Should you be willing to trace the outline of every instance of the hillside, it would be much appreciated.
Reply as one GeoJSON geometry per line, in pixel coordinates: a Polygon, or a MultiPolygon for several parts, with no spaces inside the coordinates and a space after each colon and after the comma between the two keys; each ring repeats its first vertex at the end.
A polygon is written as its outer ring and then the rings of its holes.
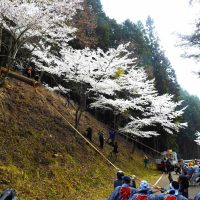
{"type": "MultiPolygon", "coordinates": [[[[34,88],[24,83],[11,78],[0,90],[0,170],[1,178],[0,191],[9,188],[15,188],[21,200],[26,200],[41,199],[39,200],[54,199],[78,199],[82,200],[93,199],[103,200],[109,195],[113,188],[112,184],[115,176],[116,170],[110,165],[85,142],[66,122],[55,110],[54,107],[63,115],[66,120],[73,124],[74,110],[70,107],[64,107],[64,99],[60,96],[50,91],[43,87],[34,88]]],[[[118,159],[115,163],[118,167],[130,174],[135,174],[139,177],[146,179],[152,183],[154,183],[160,173],[153,168],[146,170],[143,169],[143,152],[137,150],[131,155],[131,144],[127,144],[127,141],[117,135],[120,151],[118,159]]],[[[107,132],[107,127],[95,119],[88,113],[83,115],[79,130],[83,133],[88,126],[92,127],[94,131],[94,143],[97,147],[98,141],[97,133],[99,129],[107,132]]],[[[104,154],[107,158],[111,150],[111,146],[107,145],[103,151],[104,154]]]]}

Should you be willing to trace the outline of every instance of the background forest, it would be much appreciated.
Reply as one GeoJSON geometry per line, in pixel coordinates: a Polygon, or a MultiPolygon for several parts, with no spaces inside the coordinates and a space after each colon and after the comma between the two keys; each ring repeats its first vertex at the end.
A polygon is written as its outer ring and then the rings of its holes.
{"type": "MultiPolygon", "coordinates": [[[[196,131],[200,129],[199,119],[200,121],[200,102],[198,97],[189,94],[188,92],[181,88],[177,81],[174,69],[170,62],[166,56],[164,51],[159,43],[159,38],[156,32],[156,28],[153,21],[150,16],[146,21],[146,25],[139,21],[135,24],[128,19],[121,24],[119,24],[113,19],[107,17],[102,8],[100,0],[86,0],[84,5],[87,8],[80,12],[76,19],[76,25],[79,30],[77,34],[77,39],[72,42],[72,45],[76,48],[81,48],[88,46],[93,48],[100,47],[105,50],[111,47],[115,47],[121,43],[131,42],[131,51],[139,58],[138,61],[141,66],[145,66],[145,69],[150,79],[153,78],[155,79],[156,88],[160,94],[171,93],[178,100],[184,100],[183,105],[188,106],[181,119],[176,119],[179,120],[188,122],[188,127],[180,130],[179,134],[171,135],[163,133],[162,136],[154,137],[150,139],[139,139],[152,147],[161,151],[170,148],[179,152],[180,156],[187,158],[193,158],[199,155],[199,151],[200,149],[194,141],[196,131]],[[88,18],[93,20],[87,20],[88,18]]],[[[190,38],[190,41],[194,41],[194,39],[198,37],[198,34],[194,34],[194,36],[190,38]]],[[[197,25],[197,31],[199,26],[197,25]]]]}
{"type": "MultiPolygon", "coordinates": [[[[161,136],[145,139],[143,138],[137,139],[158,150],[163,151],[169,148],[179,152],[180,157],[189,158],[194,158],[198,156],[200,149],[194,141],[196,131],[200,131],[200,102],[198,97],[189,95],[186,91],[183,90],[177,82],[176,76],[173,67],[168,59],[159,43],[159,38],[156,33],[156,29],[152,18],[148,17],[145,25],[140,21],[134,23],[129,20],[127,20],[120,24],[106,16],[106,14],[103,10],[100,0],[84,0],[83,5],[83,9],[78,11],[78,12],[72,20],[73,26],[77,28],[76,38],[67,43],[75,49],[83,49],[87,47],[94,49],[100,48],[106,51],[110,48],[117,48],[117,45],[129,43],[128,47],[133,56],[137,58],[137,65],[143,67],[144,67],[149,79],[155,79],[155,86],[160,96],[166,93],[174,95],[174,100],[176,101],[183,100],[183,106],[188,106],[181,118],[177,118],[177,123],[182,122],[188,122],[188,127],[179,131],[181,132],[172,135],[162,132],[161,136]]],[[[114,114],[109,111],[102,113],[93,111],[88,108],[98,119],[115,128],[117,123],[114,119],[114,114]]],[[[55,81],[56,83],[65,84],[57,76],[51,77],[46,71],[40,78],[51,87],[56,86],[55,81]]],[[[15,66],[21,65],[25,66],[33,63],[30,57],[30,51],[19,51],[17,55],[25,60],[21,63],[14,63],[15,66]]],[[[9,34],[3,30],[0,30],[0,35],[5,44],[9,47],[9,34]]],[[[74,101],[77,101],[77,94],[71,91],[70,96],[74,101]]],[[[1,55],[7,54],[7,49],[2,44],[1,49],[1,55]]],[[[1,56],[0,65],[3,65],[7,62],[5,58],[1,56]]],[[[55,45],[54,48],[58,48],[55,45]]],[[[160,129],[159,131],[164,131],[160,129]]]]}

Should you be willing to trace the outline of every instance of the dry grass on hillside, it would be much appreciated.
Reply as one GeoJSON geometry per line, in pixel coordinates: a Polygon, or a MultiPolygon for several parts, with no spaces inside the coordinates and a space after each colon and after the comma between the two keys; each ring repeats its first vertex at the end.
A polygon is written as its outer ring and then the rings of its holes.
{"type": "MultiPolygon", "coordinates": [[[[59,114],[55,112],[55,108],[63,115],[66,120],[73,124],[74,110],[70,107],[64,107],[64,99],[60,96],[47,90],[46,88],[40,87],[36,89],[24,83],[11,79],[0,90],[0,172],[1,176],[0,183],[0,189],[3,190],[7,188],[15,188],[21,200],[30,200],[37,199],[41,200],[52,199],[80,200],[95,199],[102,200],[106,198],[112,190],[112,185],[116,170],[103,159],[73,130],[59,114]]],[[[118,136],[119,148],[120,153],[118,159],[114,164],[130,174],[135,174],[154,183],[159,174],[153,166],[148,170],[143,169],[143,153],[137,150],[131,155],[131,145],[124,139],[118,136]]],[[[108,128],[102,123],[98,121],[89,113],[85,113],[82,118],[79,129],[82,134],[89,125],[94,129],[94,143],[98,149],[98,138],[97,134],[98,130],[103,130],[107,132],[108,128]]],[[[107,158],[111,150],[111,146],[107,144],[102,152],[107,158]]]]}

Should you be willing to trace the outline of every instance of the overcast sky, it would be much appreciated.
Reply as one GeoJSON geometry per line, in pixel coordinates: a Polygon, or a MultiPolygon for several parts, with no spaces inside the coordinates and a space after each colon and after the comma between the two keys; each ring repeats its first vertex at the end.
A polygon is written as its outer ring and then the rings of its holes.
{"type": "Polygon", "coordinates": [[[182,34],[187,34],[191,33],[194,27],[194,23],[197,17],[200,12],[200,6],[197,4],[193,6],[189,6],[189,0],[101,0],[102,5],[105,12],[110,18],[114,18],[120,23],[128,19],[134,22],[141,20],[144,24],[148,16],[151,16],[154,20],[156,30],[160,39],[160,43],[164,50],[172,65],[176,72],[177,77],[179,84],[191,94],[198,95],[200,98],[200,77],[199,80],[193,71],[200,71],[200,63],[196,63],[194,60],[185,59],[180,56],[184,51],[176,46],[178,39],[177,33],[182,34]]]}

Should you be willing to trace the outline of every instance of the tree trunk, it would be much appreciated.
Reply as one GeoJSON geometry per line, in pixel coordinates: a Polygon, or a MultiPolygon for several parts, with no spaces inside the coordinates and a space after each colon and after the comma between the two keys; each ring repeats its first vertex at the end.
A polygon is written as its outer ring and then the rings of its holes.
{"type": "Polygon", "coordinates": [[[3,32],[2,24],[0,24],[0,51],[1,53],[2,40],[2,30],[3,32]]]}
{"type": "Polygon", "coordinates": [[[81,108],[80,104],[76,110],[75,117],[75,128],[78,128],[80,117],[79,116],[79,112],[81,108]]]}

